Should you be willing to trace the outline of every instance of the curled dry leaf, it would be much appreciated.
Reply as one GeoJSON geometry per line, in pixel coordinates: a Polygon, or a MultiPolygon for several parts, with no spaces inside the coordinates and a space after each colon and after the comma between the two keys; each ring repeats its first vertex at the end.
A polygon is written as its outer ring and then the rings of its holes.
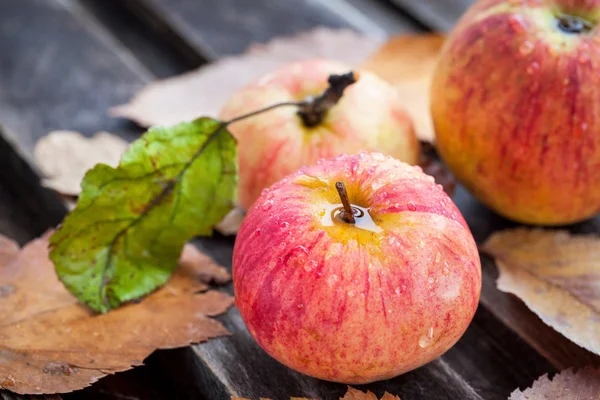
{"type": "Polygon", "coordinates": [[[339,400],[399,400],[401,399],[397,396],[392,395],[386,392],[382,398],[378,399],[376,395],[368,390],[366,393],[348,386],[348,390],[345,396],[339,400]]]}
{"type": "Polygon", "coordinates": [[[169,125],[183,121],[188,121],[202,115],[217,116],[222,106],[236,90],[287,63],[304,59],[321,57],[333,59],[354,66],[359,64],[378,48],[380,40],[363,36],[353,31],[319,28],[296,36],[275,39],[265,44],[254,45],[243,55],[227,57],[185,74],[152,83],[144,88],[127,104],[115,107],[110,110],[111,115],[131,119],[144,126],[159,125],[169,125]]]}
{"type": "MultiPolygon", "coordinates": [[[[371,391],[367,391],[366,393],[348,386],[347,393],[339,400],[399,400],[401,399],[397,396],[392,395],[386,392],[382,398],[380,399],[373,393],[371,391]]],[[[248,400],[250,399],[232,396],[230,400],[248,400]]],[[[291,396],[290,400],[312,400],[306,398],[292,397],[291,396]]],[[[262,398],[259,400],[271,400],[266,398],[262,398]]],[[[312,399],[313,400],[317,399],[312,399]]]]}
{"type": "Polygon", "coordinates": [[[587,367],[574,372],[571,368],[556,375],[551,381],[546,374],[545,374],[535,381],[531,387],[523,391],[518,389],[513,392],[508,400],[600,400],[600,369],[595,369],[591,367],[587,367]]]}
{"type": "Polygon", "coordinates": [[[125,140],[106,132],[99,132],[89,139],[77,132],[71,131],[54,131],[38,140],[34,148],[34,155],[37,166],[45,177],[42,181],[43,185],[67,196],[77,196],[81,190],[80,184],[87,170],[100,163],[116,167],[121,156],[129,146],[125,140]]]}
{"type": "Polygon", "coordinates": [[[217,321],[209,317],[223,313],[232,304],[233,298],[218,291],[208,290],[207,281],[225,282],[230,279],[229,273],[191,245],[186,246],[181,258],[180,267],[165,286],[135,304],[130,304],[104,315],[96,315],[70,295],[57,278],[48,256],[47,236],[33,241],[20,250],[16,244],[0,236],[0,344],[0,388],[23,394],[60,393],[76,390],[87,386],[106,375],[129,369],[140,364],[154,349],[179,347],[227,334],[227,330],[217,321]]]}
{"type": "Polygon", "coordinates": [[[430,111],[430,87],[439,52],[446,37],[436,34],[427,35],[404,35],[393,37],[362,65],[362,67],[375,73],[396,87],[406,109],[413,118],[418,138],[423,141],[434,142],[435,138],[435,133],[430,111]]]}
{"type": "Polygon", "coordinates": [[[593,236],[573,236],[564,231],[519,228],[493,234],[483,245],[483,249],[495,258],[500,274],[497,284],[499,289],[516,295],[547,324],[580,346],[596,354],[600,353],[600,238],[593,236]]]}

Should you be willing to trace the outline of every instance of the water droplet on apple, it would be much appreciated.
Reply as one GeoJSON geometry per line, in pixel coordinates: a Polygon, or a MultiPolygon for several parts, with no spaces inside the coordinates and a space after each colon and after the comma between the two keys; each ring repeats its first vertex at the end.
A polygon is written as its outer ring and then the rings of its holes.
{"type": "Polygon", "coordinates": [[[303,304],[298,304],[297,307],[298,309],[302,309],[304,307],[303,304]]]}
{"type": "Polygon", "coordinates": [[[269,211],[272,207],[274,203],[272,200],[268,200],[262,205],[261,210],[267,212],[265,211],[269,211]]]}
{"type": "Polygon", "coordinates": [[[408,210],[412,211],[416,211],[416,205],[412,202],[408,202],[407,205],[408,210]]]}
{"type": "Polygon", "coordinates": [[[587,131],[588,127],[588,124],[586,122],[582,122],[580,125],[580,127],[583,132],[587,131]]]}
{"type": "Polygon", "coordinates": [[[255,236],[260,236],[261,234],[262,233],[260,228],[258,229],[256,229],[255,234],[255,236]]]}
{"type": "Polygon", "coordinates": [[[433,331],[433,327],[430,327],[426,334],[421,336],[419,340],[419,345],[421,348],[425,348],[429,346],[433,343],[433,336],[434,332],[433,331]]]}
{"type": "Polygon", "coordinates": [[[540,68],[540,64],[537,62],[533,62],[529,64],[526,70],[526,71],[529,75],[533,75],[537,73],[538,72],[540,68]]]}
{"type": "Polygon", "coordinates": [[[339,279],[337,275],[333,274],[327,278],[327,281],[328,285],[333,286],[339,279]]]}
{"type": "Polygon", "coordinates": [[[535,47],[534,43],[533,43],[529,41],[526,41],[522,43],[519,48],[519,52],[522,56],[526,56],[530,54],[531,54],[535,47]]]}
{"type": "Polygon", "coordinates": [[[348,297],[354,297],[356,294],[356,290],[352,289],[350,289],[347,293],[348,297]]]}
{"type": "Polygon", "coordinates": [[[281,228],[286,229],[289,227],[289,223],[286,221],[282,221],[284,222],[280,222],[279,225],[281,228]]]}
{"type": "Polygon", "coordinates": [[[318,265],[317,261],[313,260],[309,260],[304,263],[304,269],[306,272],[310,272],[315,269],[318,265]]]}
{"type": "Polygon", "coordinates": [[[442,268],[442,272],[444,276],[448,276],[449,275],[451,271],[448,262],[444,261],[443,267],[442,268]]]}
{"type": "Polygon", "coordinates": [[[392,313],[392,309],[388,309],[387,311],[389,315],[390,314],[392,313]]]}
{"type": "Polygon", "coordinates": [[[441,260],[441,253],[439,252],[437,252],[435,258],[435,263],[439,263],[441,260]]]}
{"type": "Polygon", "coordinates": [[[394,291],[397,295],[399,295],[403,293],[403,292],[400,287],[396,287],[394,291]]]}
{"type": "Polygon", "coordinates": [[[379,179],[372,181],[371,188],[375,191],[376,191],[388,184],[383,180],[379,179]]]}
{"type": "Polygon", "coordinates": [[[524,20],[523,19],[520,15],[511,15],[509,19],[509,25],[511,28],[515,33],[524,33],[526,29],[524,20]]]}

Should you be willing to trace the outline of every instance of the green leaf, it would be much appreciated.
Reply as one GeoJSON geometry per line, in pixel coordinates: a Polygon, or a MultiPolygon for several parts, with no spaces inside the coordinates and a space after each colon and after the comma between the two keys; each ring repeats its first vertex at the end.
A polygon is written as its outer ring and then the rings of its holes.
{"type": "Polygon", "coordinates": [[[88,172],[82,183],[82,190],[77,206],[66,218],[50,240],[50,255],[59,277],[71,293],[94,310],[105,312],[127,301],[139,298],[165,283],[177,266],[179,256],[186,241],[195,236],[211,234],[213,226],[221,220],[233,206],[237,181],[236,146],[235,140],[220,121],[208,118],[201,118],[194,121],[173,126],[152,128],[130,146],[116,169],[100,163],[88,172]]]}

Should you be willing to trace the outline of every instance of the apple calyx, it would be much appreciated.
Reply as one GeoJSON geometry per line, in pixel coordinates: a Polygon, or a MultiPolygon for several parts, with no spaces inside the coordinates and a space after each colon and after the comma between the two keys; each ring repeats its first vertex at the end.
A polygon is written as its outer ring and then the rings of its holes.
{"type": "Polygon", "coordinates": [[[578,16],[567,14],[562,14],[557,16],[557,27],[563,32],[567,34],[580,34],[590,32],[593,28],[593,24],[589,21],[585,19],[578,16]]]}
{"type": "Polygon", "coordinates": [[[358,210],[351,206],[348,197],[345,185],[342,181],[337,181],[335,185],[341,200],[343,206],[343,210],[339,212],[338,217],[347,223],[355,224],[356,220],[354,216],[358,210]]]}
{"type": "Polygon", "coordinates": [[[323,93],[315,97],[310,97],[298,102],[286,102],[276,103],[267,107],[241,115],[222,123],[224,127],[236,122],[280,107],[291,106],[295,106],[300,109],[297,113],[307,127],[313,127],[322,122],[326,114],[332,107],[336,105],[343,95],[344,90],[352,84],[357,82],[359,74],[352,71],[341,75],[330,75],[328,79],[328,86],[323,93]]]}
{"type": "Polygon", "coordinates": [[[310,97],[301,102],[299,111],[297,113],[306,127],[314,127],[321,123],[330,109],[337,104],[342,96],[345,89],[352,84],[356,83],[359,77],[358,73],[352,71],[341,75],[330,75],[328,79],[329,86],[321,95],[314,97],[310,97]]]}

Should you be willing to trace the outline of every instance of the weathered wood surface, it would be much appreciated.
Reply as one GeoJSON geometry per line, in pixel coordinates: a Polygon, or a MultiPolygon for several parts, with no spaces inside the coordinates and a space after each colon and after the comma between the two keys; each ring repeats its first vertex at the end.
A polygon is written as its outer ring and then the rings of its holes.
{"type": "Polygon", "coordinates": [[[421,21],[435,31],[439,31],[443,32],[448,31],[452,28],[454,24],[464,12],[476,0],[428,0],[424,1],[406,0],[389,0],[400,8],[411,15],[416,19],[421,21]]]}
{"type": "MultiPolygon", "coordinates": [[[[201,6],[195,0],[130,0],[122,2],[108,2],[100,0],[22,0],[0,2],[0,54],[11,54],[10,60],[0,57],[0,125],[4,127],[1,133],[12,143],[12,149],[0,140],[0,166],[16,172],[15,178],[0,177],[0,231],[24,241],[53,225],[64,213],[57,198],[40,187],[31,162],[32,145],[38,138],[53,129],[77,129],[88,135],[102,129],[112,131],[130,140],[140,131],[124,121],[106,118],[105,113],[109,106],[125,102],[137,88],[150,79],[182,72],[214,58],[244,50],[252,41],[265,41],[277,35],[290,34],[319,25],[350,27],[369,34],[418,31],[428,27],[436,31],[450,25],[466,0],[434,1],[427,15],[428,2],[403,2],[406,11],[389,14],[396,9],[384,0],[284,1],[205,0],[201,6]],[[374,19],[386,17],[381,23],[374,19]]],[[[598,363],[598,358],[572,344],[543,324],[516,299],[497,290],[494,282],[496,271],[489,261],[484,260],[484,286],[481,305],[473,322],[459,343],[440,359],[396,379],[365,386],[379,394],[386,390],[401,395],[402,399],[505,399],[514,388],[527,386],[540,375],[573,364],[598,363]]],[[[235,335],[184,349],[160,352],[150,357],[145,368],[108,378],[83,391],[65,395],[64,399],[161,398],[225,399],[231,394],[254,398],[267,395],[277,399],[292,395],[330,399],[344,394],[345,386],[319,381],[296,373],[275,362],[254,343],[243,326],[236,309],[219,318],[235,335]]],[[[494,230],[510,226],[508,222],[488,211],[460,188],[455,198],[479,243],[494,230]]],[[[230,265],[233,239],[217,236],[198,243],[223,265],[230,265]]],[[[600,231],[598,220],[572,228],[576,231],[600,231]]]]}

